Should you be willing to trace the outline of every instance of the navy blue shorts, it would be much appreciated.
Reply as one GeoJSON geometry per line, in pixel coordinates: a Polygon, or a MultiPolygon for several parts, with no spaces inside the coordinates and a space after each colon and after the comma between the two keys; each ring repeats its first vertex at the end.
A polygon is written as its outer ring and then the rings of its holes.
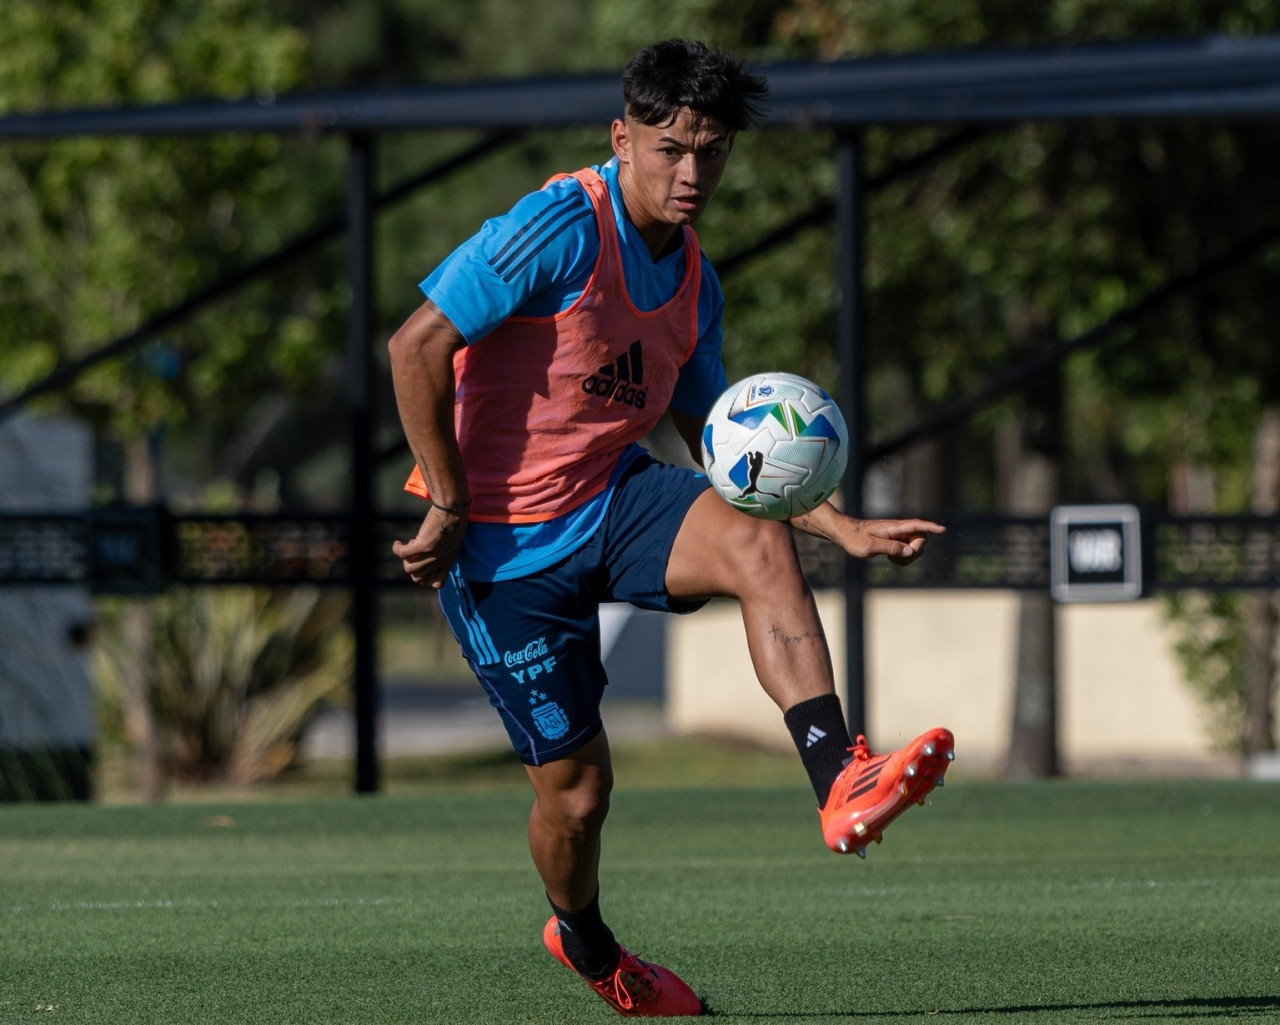
{"type": "Polygon", "coordinates": [[[501,717],[517,754],[525,764],[538,765],[570,754],[596,736],[602,728],[600,705],[607,679],[602,662],[598,607],[603,602],[626,602],[645,609],[682,613],[697,610],[704,602],[682,603],[671,600],[665,590],[665,572],[671,548],[690,506],[709,485],[705,476],[640,456],[619,481],[602,524],[585,545],[555,565],[518,579],[494,582],[468,581],[455,569],[440,592],[441,607],[463,652],[501,717]]]}

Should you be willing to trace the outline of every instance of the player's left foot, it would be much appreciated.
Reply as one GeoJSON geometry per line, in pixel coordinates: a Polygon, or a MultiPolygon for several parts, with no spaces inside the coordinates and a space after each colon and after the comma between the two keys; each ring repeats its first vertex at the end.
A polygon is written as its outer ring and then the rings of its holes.
{"type": "Polygon", "coordinates": [[[868,842],[881,842],[883,830],[912,804],[923,804],[927,794],[943,782],[943,777],[954,756],[954,737],[948,729],[936,728],[926,732],[901,749],[885,755],[872,754],[864,737],[859,735],[852,750],[854,757],[837,778],[824,805],[819,812],[825,843],[840,854],[855,852],[863,858],[868,842]]]}
{"type": "MultiPolygon", "coordinates": [[[[617,969],[604,980],[596,980],[580,975],[584,982],[619,1014],[625,1016],[690,1016],[702,1014],[705,1008],[699,997],[674,973],[667,969],[642,960],[619,945],[620,960],[617,969]]],[[[573,969],[573,965],[564,954],[557,917],[553,915],[544,927],[543,942],[549,952],[566,967],[573,969]]]]}

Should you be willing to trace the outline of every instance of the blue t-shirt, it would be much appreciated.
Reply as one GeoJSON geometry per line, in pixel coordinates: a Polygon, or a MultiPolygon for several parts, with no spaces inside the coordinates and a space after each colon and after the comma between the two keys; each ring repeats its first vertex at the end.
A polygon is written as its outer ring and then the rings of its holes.
{"type": "MultiPolygon", "coordinates": [[[[585,288],[598,256],[600,241],[590,200],[576,180],[564,178],[520,199],[508,213],[489,220],[419,285],[470,344],[483,344],[484,337],[511,315],[547,317],[571,306],[585,288]]],[[[492,580],[512,579],[549,566],[582,545],[604,518],[612,490],[612,485],[582,505],[552,520],[533,524],[469,523],[458,562],[463,575],[471,579],[492,580]]],[[[689,360],[681,369],[670,406],[701,419],[728,384],[721,359],[723,294],[712,266],[703,256],[698,301],[698,342],[689,360]]],[[[683,247],[654,262],[638,232],[625,215],[615,159],[595,169],[608,185],[617,228],[626,287],[632,303],[644,312],[660,307],[673,298],[685,274],[683,247]]],[[[615,480],[641,449],[632,445],[620,459],[611,479],[615,480]]]]}

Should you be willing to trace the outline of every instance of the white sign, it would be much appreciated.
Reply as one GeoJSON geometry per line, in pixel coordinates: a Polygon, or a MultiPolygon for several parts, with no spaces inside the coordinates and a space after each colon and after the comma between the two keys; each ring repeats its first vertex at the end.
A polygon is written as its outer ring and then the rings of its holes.
{"type": "Polygon", "coordinates": [[[1142,565],[1140,519],[1137,508],[1131,505],[1057,506],[1050,515],[1051,594],[1059,602],[1134,600],[1142,595],[1142,565]]]}

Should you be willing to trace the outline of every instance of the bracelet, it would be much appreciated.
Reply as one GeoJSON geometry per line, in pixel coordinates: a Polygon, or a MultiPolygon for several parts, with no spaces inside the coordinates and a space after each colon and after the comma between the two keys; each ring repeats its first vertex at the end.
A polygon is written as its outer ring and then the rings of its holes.
{"type": "Polygon", "coordinates": [[[456,516],[461,515],[461,511],[469,508],[471,504],[471,499],[456,502],[454,506],[447,506],[433,502],[432,507],[448,514],[456,516]]]}

